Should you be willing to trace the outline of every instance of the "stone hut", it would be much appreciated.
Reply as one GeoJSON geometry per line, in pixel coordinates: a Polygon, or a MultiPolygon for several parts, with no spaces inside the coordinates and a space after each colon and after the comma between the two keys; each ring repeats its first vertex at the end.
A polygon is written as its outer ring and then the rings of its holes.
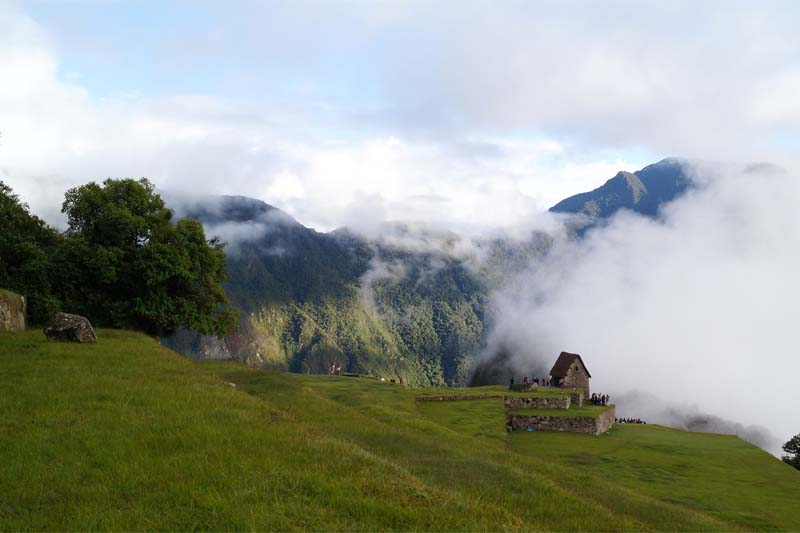
{"type": "Polygon", "coordinates": [[[590,395],[590,381],[591,375],[582,360],[580,355],[562,351],[550,372],[554,387],[572,388],[583,391],[583,397],[587,399],[590,395]]]}

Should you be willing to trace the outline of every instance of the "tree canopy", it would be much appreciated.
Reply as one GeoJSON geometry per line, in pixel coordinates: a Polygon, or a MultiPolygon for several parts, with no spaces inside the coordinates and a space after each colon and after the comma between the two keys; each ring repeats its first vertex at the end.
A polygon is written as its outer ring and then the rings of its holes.
{"type": "Polygon", "coordinates": [[[782,446],[783,451],[789,454],[782,457],[783,461],[797,469],[800,470],[800,434],[797,434],[788,441],[782,446]]]}
{"type": "Polygon", "coordinates": [[[206,334],[225,334],[234,328],[236,319],[221,285],[225,278],[225,256],[222,244],[217,239],[207,240],[200,222],[188,219],[172,222],[173,215],[147,179],[107,179],[101,186],[94,182],[68,190],[62,208],[68,219],[65,250],[66,262],[71,265],[68,303],[99,322],[110,326],[135,328],[159,336],[170,334],[180,327],[206,334]]]}
{"type": "Polygon", "coordinates": [[[35,322],[43,322],[60,309],[60,303],[54,292],[56,273],[53,258],[62,239],[58,232],[36,216],[30,213],[27,205],[20,202],[18,198],[7,185],[0,181],[0,287],[10,289],[25,295],[28,301],[28,310],[31,320],[35,322]]]}
{"type": "Polygon", "coordinates": [[[60,309],[85,315],[97,325],[136,329],[158,336],[168,335],[180,327],[206,334],[220,335],[232,331],[236,324],[236,314],[230,306],[221,284],[225,279],[225,255],[222,244],[216,239],[207,240],[201,222],[188,219],[173,221],[173,214],[147,179],[109,179],[100,184],[94,182],[68,190],[61,210],[67,215],[68,229],[62,234],[30,213],[8,186],[0,182],[0,286],[19,292],[28,297],[31,322],[44,322],[60,309]]]}

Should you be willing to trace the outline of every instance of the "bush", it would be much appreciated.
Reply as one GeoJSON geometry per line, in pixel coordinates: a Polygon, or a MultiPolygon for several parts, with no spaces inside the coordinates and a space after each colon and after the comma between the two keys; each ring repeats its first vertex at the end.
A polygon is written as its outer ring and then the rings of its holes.
{"type": "Polygon", "coordinates": [[[782,446],[782,449],[789,454],[782,457],[783,461],[797,469],[800,470],[800,434],[793,437],[782,446]]]}

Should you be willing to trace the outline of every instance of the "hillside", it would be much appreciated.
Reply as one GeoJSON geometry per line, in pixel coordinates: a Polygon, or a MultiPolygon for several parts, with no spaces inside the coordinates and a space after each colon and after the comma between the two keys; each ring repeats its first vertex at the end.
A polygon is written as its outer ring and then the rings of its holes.
{"type": "Polygon", "coordinates": [[[273,207],[250,198],[226,197],[196,202],[184,214],[202,221],[211,235],[218,233],[229,240],[227,267],[230,279],[224,286],[232,302],[242,311],[239,332],[220,341],[183,332],[164,342],[172,348],[200,359],[234,358],[255,366],[300,372],[325,373],[334,363],[346,371],[397,376],[415,385],[463,384],[467,378],[469,360],[477,352],[483,331],[486,294],[485,282],[465,265],[442,251],[413,252],[390,244],[370,242],[345,230],[324,234],[305,227],[273,207]]]}
{"type": "MultiPolygon", "coordinates": [[[[242,310],[239,333],[220,340],[184,332],[164,342],[172,348],[199,359],[238,359],[254,366],[301,372],[324,373],[333,365],[340,365],[345,371],[402,377],[407,382],[419,386],[464,385],[469,382],[475,357],[480,350],[490,322],[488,303],[490,290],[509,276],[543,257],[551,247],[552,237],[536,232],[522,240],[501,238],[471,241],[452,234],[439,234],[402,224],[386,225],[377,238],[368,239],[344,229],[322,234],[306,227],[271,205],[246,197],[209,197],[180,202],[179,214],[202,221],[209,235],[220,235],[227,245],[229,281],[224,285],[233,304],[242,310]]],[[[569,198],[550,209],[556,212],[589,214],[599,220],[625,207],[653,216],[660,205],[677,197],[689,184],[680,160],[670,159],[648,166],[634,174],[622,173],[595,191],[569,198]],[[588,204],[599,206],[587,211],[588,204]]],[[[498,369],[479,369],[480,376],[498,369]]]]}
{"type": "Polygon", "coordinates": [[[198,529],[451,530],[543,529],[558,530],[696,530],[800,529],[800,473],[755,447],[733,437],[682,432],[656,426],[617,426],[603,436],[518,432],[505,434],[501,401],[415,402],[414,396],[428,392],[365,379],[293,374],[254,369],[232,362],[197,362],[179,356],[141,334],[99,329],[97,346],[48,344],[39,331],[0,335],[0,370],[6,390],[0,397],[0,527],[5,530],[194,530],[198,529]]]}

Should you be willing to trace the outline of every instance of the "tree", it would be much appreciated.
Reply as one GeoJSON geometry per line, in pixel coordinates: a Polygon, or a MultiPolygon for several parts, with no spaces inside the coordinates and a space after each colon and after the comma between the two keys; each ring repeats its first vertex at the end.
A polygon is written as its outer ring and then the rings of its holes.
{"type": "Polygon", "coordinates": [[[94,182],[68,190],[62,208],[68,219],[66,242],[59,259],[70,266],[69,281],[64,285],[71,288],[65,299],[70,308],[80,310],[98,324],[139,329],[156,336],[169,335],[180,327],[206,334],[220,335],[231,332],[235,327],[236,315],[230,306],[221,284],[225,279],[225,256],[222,244],[216,239],[206,240],[202,225],[197,221],[185,219],[172,223],[172,214],[149,181],[143,178],[139,180],[127,179],[107,179],[101,186],[94,182]]]}
{"type": "Polygon", "coordinates": [[[782,457],[783,461],[797,469],[800,470],[800,434],[793,437],[782,446],[782,449],[788,454],[782,457]]]}
{"type": "Polygon", "coordinates": [[[55,293],[54,278],[56,270],[53,260],[55,252],[61,241],[59,233],[30,212],[27,205],[20,202],[18,198],[6,184],[0,181],[0,288],[6,288],[20,293],[27,298],[29,319],[36,324],[46,322],[60,307],[60,302],[55,293]]]}

